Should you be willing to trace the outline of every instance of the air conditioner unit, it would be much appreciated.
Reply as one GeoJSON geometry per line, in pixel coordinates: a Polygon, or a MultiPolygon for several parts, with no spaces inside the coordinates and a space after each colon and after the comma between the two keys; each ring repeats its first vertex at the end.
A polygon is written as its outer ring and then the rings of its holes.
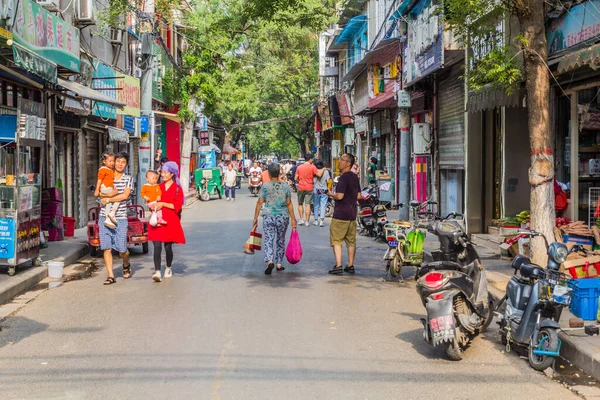
{"type": "Polygon", "coordinates": [[[141,137],[141,119],[139,118],[134,118],[134,132],[128,132],[129,134],[129,138],[132,139],[140,139],[141,137]]]}
{"type": "Polygon", "coordinates": [[[415,154],[429,154],[430,152],[432,142],[431,135],[431,128],[430,124],[426,123],[416,123],[412,125],[413,152],[415,154]]]}
{"type": "Polygon", "coordinates": [[[79,23],[86,24],[95,24],[94,17],[94,11],[93,0],[75,0],[77,7],[77,19],[79,23]]]}
{"type": "Polygon", "coordinates": [[[42,7],[51,12],[56,12],[60,10],[60,0],[45,0],[41,1],[38,1],[37,4],[42,7]]]}
{"type": "Polygon", "coordinates": [[[120,29],[111,29],[111,36],[110,40],[111,44],[122,44],[122,35],[123,31],[120,29]]]}

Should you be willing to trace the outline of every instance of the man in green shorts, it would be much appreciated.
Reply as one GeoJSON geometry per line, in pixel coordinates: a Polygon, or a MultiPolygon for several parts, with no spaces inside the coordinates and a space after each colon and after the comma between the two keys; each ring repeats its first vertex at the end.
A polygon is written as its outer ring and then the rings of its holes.
{"type": "Polygon", "coordinates": [[[360,185],[358,177],[351,170],[356,158],[351,154],[344,154],[339,160],[339,168],[342,174],[339,178],[336,188],[336,194],[329,189],[327,195],[336,201],[334,212],[330,227],[330,243],[333,249],[336,264],[329,272],[330,274],[355,273],[354,262],[356,252],[357,214],[357,202],[360,192],[360,185]],[[345,241],[348,253],[348,263],[346,267],[342,269],[342,246],[345,241]]]}

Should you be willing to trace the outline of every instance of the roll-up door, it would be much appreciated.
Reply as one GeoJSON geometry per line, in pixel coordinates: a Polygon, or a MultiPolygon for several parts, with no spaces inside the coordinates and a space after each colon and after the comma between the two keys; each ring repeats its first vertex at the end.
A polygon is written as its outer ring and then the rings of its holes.
{"type": "Polygon", "coordinates": [[[465,136],[464,129],[464,83],[462,79],[458,77],[453,77],[440,82],[438,95],[439,111],[439,133],[438,137],[439,165],[439,169],[464,169],[464,151],[465,153],[464,140],[465,136]]]}

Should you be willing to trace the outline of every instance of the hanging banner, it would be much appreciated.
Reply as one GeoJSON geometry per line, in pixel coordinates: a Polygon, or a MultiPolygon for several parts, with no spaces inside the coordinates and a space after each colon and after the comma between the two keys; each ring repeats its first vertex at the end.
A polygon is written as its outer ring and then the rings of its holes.
{"type": "Polygon", "coordinates": [[[126,103],[126,106],[121,110],[117,108],[117,115],[127,115],[136,117],[140,117],[140,80],[131,76],[122,74],[116,74],[121,79],[116,79],[117,87],[122,90],[117,91],[117,99],[122,102],[126,103]]]}
{"type": "Polygon", "coordinates": [[[341,123],[343,125],[347,125],[352,124],[353,120],[352,108],[350,106],[350,100],[345,92],[340,92],[336,94],[337,103],[340,115],[341,123]]]}
{"type": "Polygon", "coordinates": [[[46,60],[75,72],[80,72],[80,31],[65,21],[52,14],[31,0],[18,0],[17,5],[16,16],[13,28],[13,38],[16,43],[46,60]]]}
{"type": "MultiPolygon", "coordinates": [[[[93,80],[93,88],[100,93],[112,98],[117,99],[117,87],[117,79],[115,79],[117,72],[103,63],[96,61],[94,64],[93,78],[101,78],[93,80]]],[[[115,119],[117,118],[117,109],[115,106],[99,102],[94,102],[93,109],[93,114],[102,118],[115,119]]]]}
{"type": "Polygon", "coordinates": [[[167,100],[164,95],[163,88],[163,81],[167,71],[172,69],[172,62],[164,48],[153,41],[152,46],[152,54],[154,55],[155,61],[153,65],[152,84],[152,98],[166,105],[167,100]]]}

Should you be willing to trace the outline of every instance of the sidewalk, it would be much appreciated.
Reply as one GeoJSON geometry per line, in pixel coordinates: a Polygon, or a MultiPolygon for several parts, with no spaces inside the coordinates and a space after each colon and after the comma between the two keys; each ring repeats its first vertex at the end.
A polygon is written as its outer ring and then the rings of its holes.
{"type": "MultiPolygon", "coordinates": [[[[29,267],[26,265],[17,269],[17,274],[11,277],[4,272],[0,273],[0,305],[8,302],[13,298],[30,289],[47,277],[47,266],[43,265],[39,267],[29,267]]],[[[66,266],[76,261],[88,253],[87,238],[86,228],[82,228],[75,231],[75,237],[69,238],[59,242],[48,242],[48,248],[41,250],[40,257],[43,262],[54,261],[60,261],[64,262],[66,266]]]]}
{"type": "MultiPolygon", "coordinates": [[[[562,342],[562,346],[560,352],[561,356],[566,359],[579,369],[584,371],[594,378],[600,381],[600,336],[589,336],[584,333],[583,328],[579,330],[565,331],[559,332],[559,336],[562,342]]],[[[504,296],[506,287],[515,271],[510,266],[510,261],[496,258],[485,258],[485,254],[479,254],[482,258],[482,263],[485,269],[489,285],[488,289],[496,301],[504,296]]],[[[575,316],[566,307],[561,314],[560,325],[563,328],[569,328],[569,319],[575,316]]],[[[426,248],[432,248],[437,247],[435,237],[430,239],[428,234],[426,241],[426,248]]],[[[589,325],[596,324],[596,321],[585,321],[585,325],[589,325]]]]}

